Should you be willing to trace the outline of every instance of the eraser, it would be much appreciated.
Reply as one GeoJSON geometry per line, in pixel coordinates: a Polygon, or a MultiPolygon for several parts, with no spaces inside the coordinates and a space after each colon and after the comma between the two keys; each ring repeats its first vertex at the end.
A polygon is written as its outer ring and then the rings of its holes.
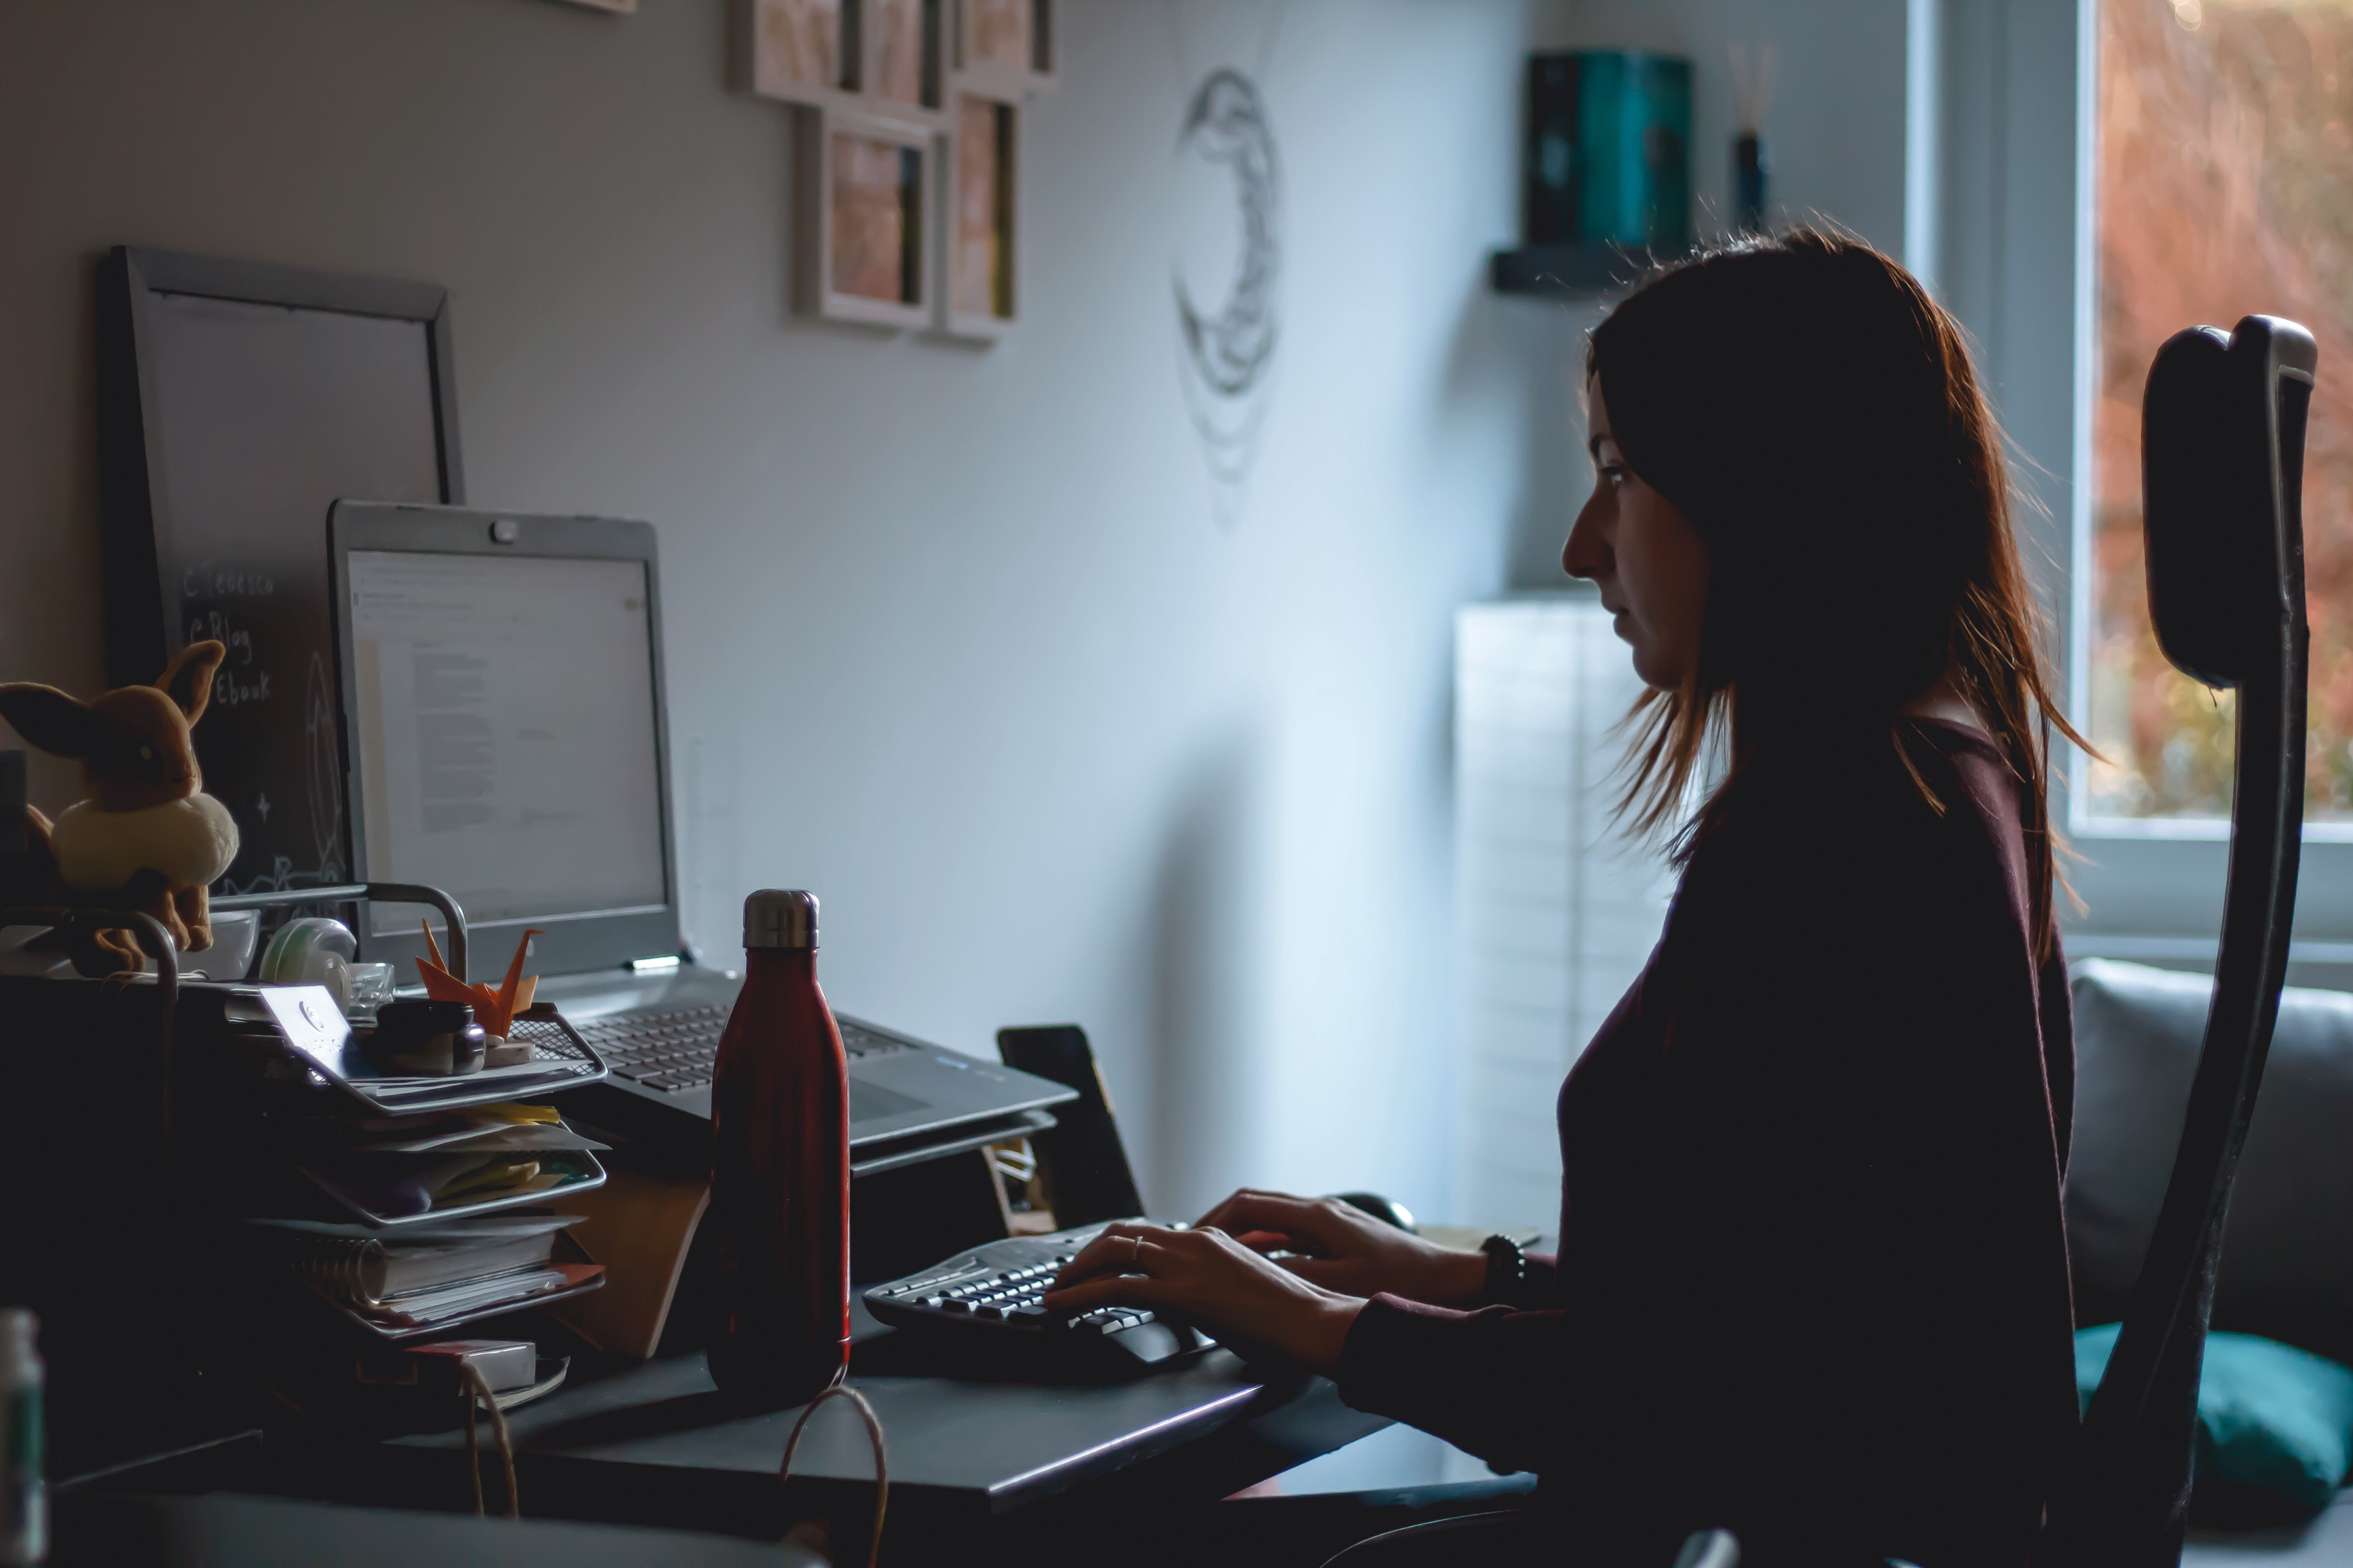
{"type": "Polygon", "coordinates": [[[407,1347],[403,1356],[416,1362],[419,1385],[446,1388],[454,1393],[462,1382],[460,1365],[472,1364],[494,1394],[530,1386],[536,1377],[537,1353],[535,1342],[517,1341],[464,1340],[407,1347]]]}

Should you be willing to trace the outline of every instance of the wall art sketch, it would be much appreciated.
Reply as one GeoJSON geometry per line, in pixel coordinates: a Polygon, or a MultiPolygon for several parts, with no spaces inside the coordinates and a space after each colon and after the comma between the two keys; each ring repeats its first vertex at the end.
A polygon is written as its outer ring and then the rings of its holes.
{"type": "Polygon", "coordinates": [[[1212,482],[1213,504],[1221,525],[1231,526],[1239,517],[1271,391],[1270,380],[1278,342],[1282,186],[1278,156],[1266,109],[1256,85],[1240,70],[1221,67],[1207,75],[1191,93],[1177,143],[1178,159],[1221,171],[1229,177],[1234,224],[1232,272],[1221,299],[1209,292],[1218,280],[1188,277],[1180,261],[1174,279],[1182,381],[1187,405],[1212,482]]]}

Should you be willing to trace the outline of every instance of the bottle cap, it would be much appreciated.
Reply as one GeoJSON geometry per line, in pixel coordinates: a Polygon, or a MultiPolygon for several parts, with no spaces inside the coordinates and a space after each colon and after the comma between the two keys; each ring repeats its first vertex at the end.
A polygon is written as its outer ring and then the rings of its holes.
{"type": "Polygon", "coordinates": [[[817,949],[818,899],[807,890],[764,889],[746,897],[744,914],[744,944],[746,949],[817,949]]]}
{"type": "Polygon", "coordinates": [[[35,1352],[38,1330],[38,1319],[30,1309],[19,1307],[0,1308],[0,1352],[16,1356],[29,1356],[35,1352]]]}

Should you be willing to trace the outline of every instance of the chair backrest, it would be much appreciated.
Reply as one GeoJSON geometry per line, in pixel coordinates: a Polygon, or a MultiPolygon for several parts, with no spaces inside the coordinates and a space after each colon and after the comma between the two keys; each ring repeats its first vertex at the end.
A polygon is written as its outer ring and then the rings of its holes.
{"type": "Polygon", "coordinates": [[[2287,957],[2299,857],[2305,769],[2307,647],[2300,500],[2306,420],[2317,354],[2312,335],[2292,321],[2251,315],[2229,333],[2206,326],[2179,332],[2159,350],[2148,376],[2143,409],[2144,531],[2152,622],[2167,658],[2197,680],[2236,690],[2235,791],[2224,919],[2200,1061],[2164,1204],[2106,1371],[2087,1411],[2071,1476],[2052,1507],[2038,1563],[2125,1568],[2179,1563],[2186,1522],[2198,1386],[2230,1192],[2273,1033],[2287,957]]]}

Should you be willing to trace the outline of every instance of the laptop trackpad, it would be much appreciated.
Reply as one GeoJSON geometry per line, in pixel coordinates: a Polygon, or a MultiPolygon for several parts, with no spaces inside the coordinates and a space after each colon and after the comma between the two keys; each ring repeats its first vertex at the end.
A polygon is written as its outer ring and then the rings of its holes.
{"type": "Polygon", "coordinates": [[[927,1108],[929,1103],[914,1097],[871,1085],[853,1076],[849,1081],[849,1120],[854,1124],[927,1108]]]}

